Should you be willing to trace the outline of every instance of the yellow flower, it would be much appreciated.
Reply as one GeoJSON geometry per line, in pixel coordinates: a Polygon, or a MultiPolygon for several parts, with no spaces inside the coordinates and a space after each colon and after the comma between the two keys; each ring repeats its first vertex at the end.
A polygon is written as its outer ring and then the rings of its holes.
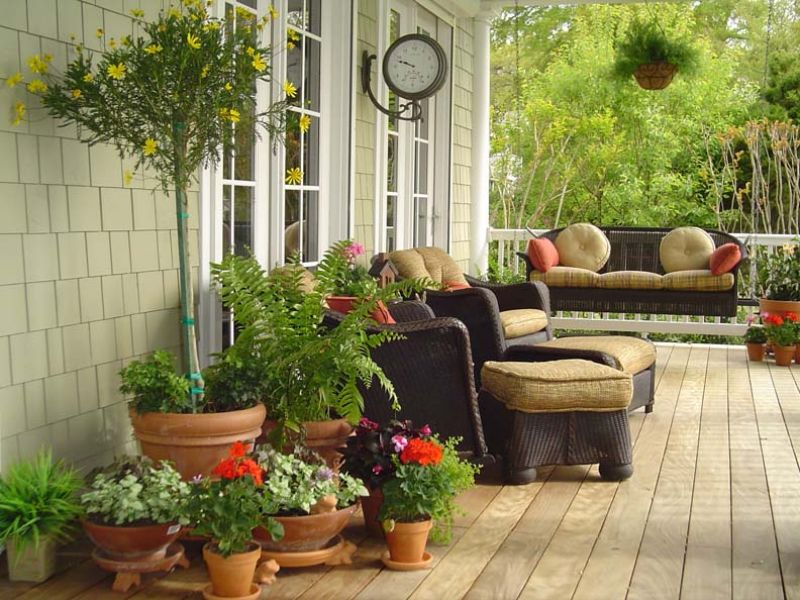
{"type": "Polygon", "coordinates": [[[44,54],[43,58],[46,63],[48,63],[52,62],[53,58],[53,55],[49,53],[45,53],[47,54],[44,54]]]}
{"type": "Polygon", "coordinates": [[[266,68],[266,64],[263,59],[262,55],[255,55],[251,63],[254,69],[259,72],[263,72],[266,68]]]}
{"type": "Polygon", "coordinates": [[[154,155],[156,151],[158,146],[156,141],[152,138],[147,138],[143,146],[143,152],[144,156],[150,156],[154,155]]]}
{"type": "Polygon", "coordinates": [[[22,120],[24,116],[26,111],[26,107],[23,102],[17,101],[14,106],[14,110],[15,116],[11,123],[15,126],[18,126],[22,120]]]}
{"type": "Polygon", "coordinates": [[[109,41],[109,47],[113,49],[116,48],[117,44],[116,40],[113,38],[112,37],[109,41]]]}
{"type": "Polygon", "coordinates": [[[302,114],[299,119],[299,128],[301,132],[305,133],[310,129],[311,119],[308,115],[302,114]]]}
{"type": "Polygon", "coordinates": [[[129,170],[125,170],[123,174],[124,180],[124,184],[125,186],[129,186],[132,182],[133,178],[133,172],[129,170]]]}
{"type": "Polygon", "coordinates": [[[296,46],[293,41],[288,41],[287,44],[287,49],[291,50],[295,48],[296,46]]]}
{"type": "Polygon", "coordinates": [[[189,46],[194,49],[199,49],[201,46],[199,38],[193,34],[189,33],[187,36],[186,41],[189,46]]]}
{"type": "Polygon", "coordinates": [[[168,17],[173,18],[180,18],[181,16],[181,12],[177,9],[173,7],[169,9],[168,13],[168,17]]]}
{"type": "Polygon", "coordinates": [[[142,18],[146,15],[142,9],[132,9],[129,11],[132,16],[136,18],[142,18]]]}
{"type": "Polygon", "coordinates": [[[121,44],[126,47],[131,45],[131,41],[130,36],[126,35],[121,38],[121,44]]]}
{"type": "Polygon", "coordinates": [[[162,51],[163,50],[162,46],[161,46],[157,44],[151,44],[144,48],[145,52],[151,55],[153,55],[162,51]]]}
{"type": "Polygon", "coordinates": [[[234,109],[230,109],[228,113],[228,117],[231,122],[234,123],[238,123],[240,119],[240,114],[238,110],[234,109]]]}
{"type": "Polygon", "coordinates": [[[82,78],[84,82],[89,82],[93,81],[93,75],[90,73],[86,73],[82,78]]]}
{"type": "Polygon", "coordinates": [[[209,65],[205,65],[202,70],[201,73],[201,78],[203,78],[207,77],[208,74],[210,69],[209,65]]]}
{"type": "Polygon", "coordinates": [[[44,82],[39,79],[35,79],[29,83],[27,87],[28,91],[32,93],[43,93],[47,91],[47,86],[44,82]]]}
{"type": "Polygon", "coordinates": [[[246,50],[246,54],[251,57],[253,57],[255,54],[255,49],[251,47],[247,47],[246,50]]]}
{"type": "Polygon", "coordinates": [[[71,97],[74,99],[80,99],[82,95],[82,91],[81,90],[76,88],[71,91],[71,97]]]}
{"type": "Polygon", "coordinates": [[[38,54],[32,56],[28,59],[27,64],[30,70],[35,73],[43,74],[47,72],[48,68],[47,62],[41,59],[38,54]]]}
{"type": "Polygon", "coordinates": [[[297,94],[297,88],[288,80],[283,83],[283,90],[287,97],[295,98],[297,94]]]}
{"type": "Polygon", "coordinates": [[[273,19],[277,19],[278,15],[278,13],[275,7],[271,4],[268,9],[269,16],[273,19]]]}
{"type": "Polygon", "coordinates": [[[203,30],[206,31],[214,31],[218,30],[220,26],[218,22],[214,21],[210,21],[212,22],[208,22],[203,25],[203,30]]]}
{"type": "Polygon", "coordinates": [[[285,180],[286,183],[292,185],[297,185],[301,183],[303,179],[303,171],[298,167],[287,169],[285,180]]]}
{"type": "Polygon", "coordinates": [[[98,39],[102,38],[104,34],[104,30],[101,28],[97,28],[95,34],[98,39]]]}
{"type": "Polygon", "coordinates": [[[224,89],[227,91],[231,91],[233,88],[231,84],[232,83],[226,82],[224,86],[224,89]]]}
{"type": "Polygon", "coordinates": [[[6,81],[6,85],[10,88],[12,88],[23,81],[23,77],[21,72],[17,72],[9,77],[6,81]]]}
{"type": "Polygon", "coordinates": [[[109,65],[107,68],[107,72],[110,77],[116,80],[121,80],[125,78],[126,72],[126,67],[123,63],[119,63],[115,65],[109,65]]]}

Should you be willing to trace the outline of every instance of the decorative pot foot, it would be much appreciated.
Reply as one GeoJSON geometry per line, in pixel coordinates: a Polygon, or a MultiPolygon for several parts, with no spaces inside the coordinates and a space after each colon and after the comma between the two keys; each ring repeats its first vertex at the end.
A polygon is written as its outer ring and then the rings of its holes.
{"type": "Polygon", "coordinates": [[[357,549],[356,545],[346,540],[345,539],[338,553],[328,559],[325,563],[328,566],[335,566],[352,564],[352,557],[357,549]]]}
{"type": "Polygon", "coordinates": [[[97,548],[92,553],[93,560],[101,569],[111,572],[116,572],[117,574],[112,585],[113,590],[119,592],[126,592],[132,587],[141,585],[141,573],[168,572],[177,566],[187,568],[191,565],[186,557],[183,546],[179,543],[173,543],[167,548],[165,557],[158,559],[139,561],[122,561],[108,557],[101,549],[97,548]]]}
{"type": "Polygon", "coordinates": [[[212,584],[207,585],[202,591],[203,597],[207,600],[255,600],[259,598],[261,594],[261,587],[258,583],[253,583],[250,589],[250,593],[244,596],[240,596],[236,598],[224,597],[213,594],[213,588],[212,584]]]}
{"type": "Polygon", "coordinates": [[[356,551],[355,545],[345,540],[341,535],[337,535],[324,547],[318,550],[302,552],[285,552],[270,550],[262,550],[262,560],[273,560],[282,568],[303,567],[324,564],[333,566],[352,563],[351,555],[356,551]]]}
{"type": "Polygon", "coordinates": [[[272,559],[261,562],[256,569],[254,580],[258,583],[268,585],[274,584],[276,580],[276,574],[280,569],[280,565],[275,560],[272,559]]]}
{"type": "Polygon", "coordinates": [[[424,552],[422,561],[416,562],[400,562],[391,560],[389,551],[386,550],[381,557],[381,560],[386,567],[392,570],[401,571],[410,571],[428,569],[430,568],[433,558],[429,552],[424,552]]]}

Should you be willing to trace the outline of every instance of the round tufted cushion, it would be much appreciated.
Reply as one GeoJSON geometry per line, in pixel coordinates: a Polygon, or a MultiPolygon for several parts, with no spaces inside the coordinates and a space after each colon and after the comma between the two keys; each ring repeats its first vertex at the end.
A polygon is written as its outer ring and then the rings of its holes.
{"type": "Polygon", "coordinates": [[[555,242],[561,265],[585,269],[595,272],[599,271],[608,261],[611,250],[610,242],[602,231],[597,227],[588,223],[578,223],[567,227],[559,233],[555,242]]]}
{"type": "Polygon", "coordinates": [[[661,264],[666,273],[688,270],[704,270],[709,268],[709,261],[715,249],[715,243],[707,232],[697,227],[687,226],[674,229],[665,235],[661,242],[659,252],[661,264]]]}

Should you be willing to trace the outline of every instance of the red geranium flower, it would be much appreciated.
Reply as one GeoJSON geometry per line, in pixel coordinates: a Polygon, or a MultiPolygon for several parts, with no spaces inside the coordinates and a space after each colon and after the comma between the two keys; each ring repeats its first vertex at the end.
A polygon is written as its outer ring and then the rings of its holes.
{"type": "Polygon", "coordinates": [[[798,321],[798,316],[796,313],[792,312],[786,312],[784,316],[785,320],[796,322],[798,321]]]}
{"type": "Polygon", "coordinates": [[[229,456],[235,458],[243,457],[246,453],[246,446],[240,441],[238,441],[233,444],[229,450],[229,456]]]}
{"type": "Polygon", "coordinates": [[[767,324],[776,326],[780,326],[783,324],[784,320],[782,316],[778,314],[769,314],[763,319],[767,324]]]}
{"type": "Polygon", "coordinates": [[[430,465],[436,465],[440,463],[443,455],[441,446],[437,443],[431,440],[426,440],[414,438],[409,441],[407,445],[400,455],[400,460],[403,464],[416,463],[423,466],[430,465]]]}

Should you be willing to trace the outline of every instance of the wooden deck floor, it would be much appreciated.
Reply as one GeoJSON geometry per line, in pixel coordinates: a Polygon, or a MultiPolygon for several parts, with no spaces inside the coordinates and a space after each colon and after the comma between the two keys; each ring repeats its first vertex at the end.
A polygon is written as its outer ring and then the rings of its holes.
{"type": "MultiPolygon", "coordinates": [[[[320,567],[281,571],[277,583],[261,595],[274,599],[476,599],[684,600],[800,598],[800,474],[794,443],[800,444],[800,368],[747,363],[743,348],[660,345],[656,412],[646,416],[639,411],[631,416],[634,443],[634,478],[621,484],[600,482],[596,467],[560,467],[542,471],[540,481],[521,487],[503,487],[486,482],[461,498],[467,514],[458,520],[454,541],[449,547],[431,547],[436,562],[432,570],[408,574],[381,569],[382,542],[363,537],[362,528],[353,524],[345,534],[360,545],[352,567],[320,567]]],[[[124,595],[110,592],[110,578],[87,559],[87,547],[78,545],[62,556],[64,572],[43,585],[31,587],[0,581],[0,600],[13,597],[48,600],[79,598],[200,598],[198,591],[206,581],[200,558],[194,557],[192,568],[159,578],[149,577],[141,589],[124,595]]]]}

